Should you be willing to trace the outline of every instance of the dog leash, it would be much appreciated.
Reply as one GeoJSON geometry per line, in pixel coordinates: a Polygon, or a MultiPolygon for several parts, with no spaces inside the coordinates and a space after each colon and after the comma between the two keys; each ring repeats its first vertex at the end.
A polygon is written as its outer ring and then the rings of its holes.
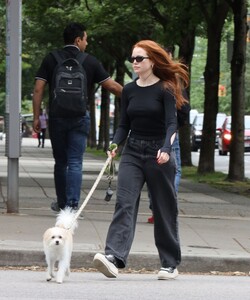
{"type": "Polygon", "coordinates": [[[71,225],[67,229],[69,230],[77,219],[81,213],[84,208],[87,204],[89,200],[96,188],[98,184],[101,179],[101,178],[107,167],[111,164],[112,160],[112,156],[110,155],[109,155],[106,161],[97,178],[88,194],[84,201],[78,210],[75,214],[74,219],[72,221],[71,225]]]}

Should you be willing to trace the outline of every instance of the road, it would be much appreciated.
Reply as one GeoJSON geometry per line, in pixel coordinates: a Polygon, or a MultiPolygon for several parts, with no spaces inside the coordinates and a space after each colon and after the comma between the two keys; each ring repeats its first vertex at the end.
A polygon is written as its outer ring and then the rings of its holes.
{"type": "Polygon", "coordinates": [[[176,280],[166,281],[160,281],[156,279],[156,274],[120,274],[118,279],[109,279],[98,273],[90,272],[72,272],[69,278],[67,278],[63,284],[58,284],[54,282],[45,282],[45,272],[38,271],[10,270],[0,270],[0,289],[1,287],[0,299],[13,299],[17,300],[22,299],[69,299],[118,300],[141,300],[139,299],[148,300],[166,299],[173,300],[193,300],[198,299],[206,300],[225,299],[229,300],[240,299],[249,299],[250,289],[250,280],[249,276],[229,276],[207,275],[188,275],[182,274],[176,280]]]}
{"type": "MultiPolygon", "coordinates": [[[[215,150],[215,171],[218,171],[228,174],[229,162],[229,155],[225,156],[219,156],[218,151],[219,150],[215,150]]],[[[246,178],[250,178],[250,153],[245,153],[244,158],[245,156],[245,176],[246,178]]],[[[193,165],[198,166],[199,161],[199,157],[200,153],[198,152],[192,152],[192,161],[193,165]]]]}

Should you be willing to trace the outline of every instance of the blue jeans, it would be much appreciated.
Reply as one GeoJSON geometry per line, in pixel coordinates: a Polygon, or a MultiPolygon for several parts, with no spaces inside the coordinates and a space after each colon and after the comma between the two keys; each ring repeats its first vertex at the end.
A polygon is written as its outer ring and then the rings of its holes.
{"type": "Polygon", "coordinates": [[[176,169],[175,184],[175,188],[177,194],[178,192],[181,176],[181,157],[180,152],[179,137],[178,133],[177,133],[174,141],[172,147],[172,151],[174,152],[176,165],[176,169]]]}
{"type": "Polygon", "coordinates": [[[140,140],[129,137],[123,151],[119,166],[117,188],[117,196],[114,215],[108,231],[106,242],[105,253],[114,255],[117,259],[118,267],[122,268],[126,266],[127,259],[134,237],[135,230],[140,198],[140,194],[145,181],[150,191],[155,220],[154,225],[154,232],[155,244],[158,250],[161,264],[162,267],[175,267],[180,263],[181,255],[179,239],[177,218],[178,214],[177,201],[174,185],[175,175],[175,161],[171,154],[168,163],[160,165],[156,161],[157,151],[163,146],[164,140],[154,141],[148,141],[140,140]]]}
{"type": "Polygon", "coordinates": [[[49,118],[49,132],[55,161],[54,172],[54,179],[57,198],[58,206],[63,209],[67,206],[77,208],[80,198],[82,179],[82,167],[83,155],[85,151],[87,135],[88,135],[90,127],[90,121],[89,112],[87,112],[85,116],[73,118],[49,118]]]}

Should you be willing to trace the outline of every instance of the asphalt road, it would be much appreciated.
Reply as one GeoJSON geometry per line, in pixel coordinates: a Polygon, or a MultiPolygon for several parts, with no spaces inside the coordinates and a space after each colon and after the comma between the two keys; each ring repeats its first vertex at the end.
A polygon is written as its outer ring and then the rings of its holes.
{"type": "Polygon", "coordinates": [[[197,299],[201,300],[225,299],[229,300],[242,299],[249,299],[250,289],[250,276],[227,276],[205,275],[180,275],[177,280],[163,281],[156,280],[156,274],[120,274],[118,279],[109,279],[98,273],[90,272],[72,272],[62,285],[54,282],[45,282],[45,272],[35,271],[13,270],[0,270],[0,287],[1,291],[0,295],[0,299],[67,299],[120,300],[141,300],[173,299],[176,300],[193,300],[197,299]]]}
{"type": "MultiPolygon", "coordinates": [[[[219,156],[218,151],[219,150],[215,150],[215,170],[218,171],[228,174],[229,164],[229,159],[230,159],[229,155],[225,156],[219,156]]],[[[244,157],[245,159],[245,176],[246,178],[250,178],[250,153],[245,153],[244,157]]],[[[192,152],[192,162],[194,166],[198,166],[199,161],[199,157],[200,153],[198,152],[192,152]]]]}

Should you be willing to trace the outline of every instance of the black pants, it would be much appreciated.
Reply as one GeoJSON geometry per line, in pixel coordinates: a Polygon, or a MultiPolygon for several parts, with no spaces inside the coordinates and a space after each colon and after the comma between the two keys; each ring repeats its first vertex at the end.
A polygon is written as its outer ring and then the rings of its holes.
{"type": "Polygon", "coordinates": [[[141,191],[145,182],[146,182],[152,197],[152,203],[154,214],[154,234],[156,247],[157,247],[162,267],[175,267],[181,262],[181,255],[179,239],[177,218],[178,214],[177,203],[177,199],[174,186],[176,167],[173,156],[166,164],[159,165],[156,160],[157,152],[163,145],[164,140],[154,141],[146,141],[129,138],[123,152],[119,166],[117,189],[117,197],[114,215],[108,231],[106,243],[105,253],[114,255],[118,260],[119,267],[122,268],[126,266],[127,258],[132,245],[135,231],[140,195],[141,191]]]}
{"type": "Polygon", "coordinates": [[[46,133],[46,128],[42,128],[41,130],[42,131],[38,133],[38,137],[39,147],[41,144],[41,140],[42,142],[43,147],[44,145],[44,144],[46,133]]]}

